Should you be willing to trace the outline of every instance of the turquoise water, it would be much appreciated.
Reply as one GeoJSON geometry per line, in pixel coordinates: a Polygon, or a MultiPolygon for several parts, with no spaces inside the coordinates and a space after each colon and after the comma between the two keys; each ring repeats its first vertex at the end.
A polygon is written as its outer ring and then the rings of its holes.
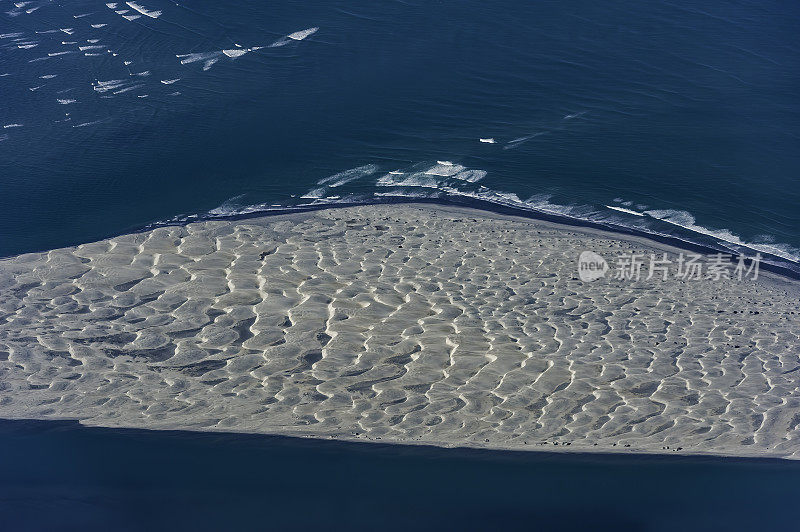
{"type": "Polygon", "coordinates": [[[358,203],[418,197],[496,205],[639,228],[734,251],[772,253],[796,269],[800,255],[799,112],[800,9],[795,3],[775,1],[715,2],[525,2],[325,1],[139,2],[146,15],[122,3],[30,1],[19,7],[7,0],[0,13],[0,255],[75,244],[159,223],[318,204],[358,203]],[[449,161],[468,172],[448,175],[435,169],[437,161],[449,161]]]}
{"type": "Polygon", "coordinates": [[[800,463],[782,461],[659,456],[627,456],[505,452],[307,440],[279,437],[85,428],[72,423],[0,421],[0,512],[4,529],[52,530],[237,529],[282,530],[290,529],[365,530],[640,530],[644,531],[739,530],[795,529],[797,488],[800,478],[800,463]]]}

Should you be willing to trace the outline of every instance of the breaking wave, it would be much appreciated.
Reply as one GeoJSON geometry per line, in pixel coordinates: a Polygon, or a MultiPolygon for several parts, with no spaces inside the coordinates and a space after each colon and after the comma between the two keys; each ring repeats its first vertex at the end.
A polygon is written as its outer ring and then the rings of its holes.
{"type": "MultiPolygon", "coordinates": [[[[412,202],[416,200],[461,204],[490,210],[499,208],[527,216],[544,215],[558,220],[588,223],[614,230],[631,231],[678,240],[726,253],[753,256],[757,253],[763,253],[765,262],[800,273],[800,250],[774,242],[747,242],[727,229],[714,230],[699,225],[693,215],[687,211],[646,209],[641,211],[608,205],[597,206],[554,203],[550,194],[538,194],[522,199],[515,193],[492,189],[477,183],[487,175],[487,171],[468,167],[448,161],[435,161],[387,171],[373,163],[345,170],[319,180],[312,189],[288,202],[245,204],[243,195],[231,198],[218,207],[207,212],[178,216],[152,225],[164,225],[211,219],[307,210],[335,205],[352,205],[397,202],[412,202]],[[359,186],[348,193],[346,185],[359,181],[359,186]],[[332,188],[344,187],[333,194],[332,188]]],[[[618,198],[617,202],[629,206],[633,205],[618,198]]]]}

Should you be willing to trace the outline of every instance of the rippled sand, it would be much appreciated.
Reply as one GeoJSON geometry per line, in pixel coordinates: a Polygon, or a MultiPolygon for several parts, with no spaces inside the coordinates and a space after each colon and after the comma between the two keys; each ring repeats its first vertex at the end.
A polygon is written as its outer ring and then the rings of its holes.
{"type": "Polygon", "coordinates": [[[578,253],[588,249],[610,258],[624,251],[652,252],[654,244],[642,240],[459,209],[394,205],[325,210],[307,214],[234,221],[215,221],[158,229],[80,246],[0,260],[0,418],[78,419],[91,425],[252,432],[418,443],[524,449],[703,453],[800,457],[800,335],[797,283],[762,274],[758,281],[599,280],[588,284],[577,279],[578,253]]]}

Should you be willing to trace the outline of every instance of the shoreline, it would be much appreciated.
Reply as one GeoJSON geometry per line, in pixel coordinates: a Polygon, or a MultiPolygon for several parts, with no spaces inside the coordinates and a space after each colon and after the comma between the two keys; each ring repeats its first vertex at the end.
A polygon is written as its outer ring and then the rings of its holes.
{"type": "MultiPolygon", "coordinates": [[[[643,238],[656,243],[702,254],[711,254],[720,252],[735,255],[732,251],[686,240],[675,236],[653,233],[627,226],[579,219],[563,215],[524,209],[480,199],[455,196],[435,199],[397,196],[387,199],[365,203],[334,203],[304,206],[291,209],[236,214],[205,219],[201,218],[196,221],[210,221],[214,220],[235,221],[257,218],[307,213],[322,210],[350,208],[377,205],[422,205],[445,209],[450,208],[462,208],[476,211],[480,213],[514,217],[534,221],[547,222],[561,226],[565,229],[587,228],[623,236],[643,238]]],[[[762,256],[779,262],[777,264],[762,260],[761,269],[795,280],[800,280],[800,263],[795,263],[771,253],[762,253],[762,256]],[[782,264],[795,264],[795,269],[782,264]]],[[[159,227],[178,226],[193,222],[160,223],[156,222],[132,229],[129,232],[143,232],[159,227]]],[[[748,247],[749,251],[757,251],[748,247]]]]}
{"type": "Polygon", "coordinates": [[[800,332],[787,315],[794,308],[800,284],[767,271],[756,281],[724,284],[652,281],[585,283],[575,277],[578,250],[682,250],[647,238],[467,208],[408,204],[402,207],[373,205],[163,227],[75,247],[0,260],[0,375],[10,382],[0,394],[0,418],[76,419],[87,425],[150,429],[271,434],[362,442],[521,451],[799,458],[791,414],[800,415],[800,401],[791,396],[798,356],[785,349],[800,332]],[[729,312],[744,302],[750,314],[729,312]]]}
{"type": "MultiPolygon", "coordinates": [[[[151,231],[160,227],[180,227],[188,224],[212,221],[227,221],[234,222],[254,219],[298,215],[319,211],[374,206],[404,205],[409,206],[419,205],[445,209],[452,208],[461,208],[475,211],[479,214],[506,216],[539,222],[547,222],[561,226],[566,229],[586,228],[613,234],[619,237],[632,237],[641,238],[660,244],[700,254],[710,254],[721,253],[736,257],[736,253],[722,245],[718,247],[692,241],[675,236],[646,231],[632,227],[606,222],[584,220],[563,215],[526,209],[475,198],[468,198],[457,196],[435,199],[397,196],[364,203],[331,203],[315,205],[303,205],[295,207],[277,207],[273,210],[256,211],[247,213],[215,216],[207,218],[197,215],[190,220],[172,221],[156,221],[141,225],[134,225],[117,232],[107,234],[98,240],[105,240],[128,234],[137,234],[151,231]]],[[[762,256],[760,269],[794,280],[800,280],[800,264],[770,253],[759,252],[762,256]]],[[[44,248],[20,253],[0,256],[0,260],[12,258],[21,255],[46,251],[44,248]]],[[[62,247],[74,247],[84,243],[73,243],[62,247]]],[[[753,249],[745,246],[748,251],[757,252],[753,249]]]]}
{"type": "Polygon", "coordinates": [[[411,441],[407,442],[375,440],[352,437],[323,437],[300,433],[235,432],[222,430],[201,430],[94,425],[88,425],[74,419],[0,418],[0,435],[8,432],[17,433],[31,431],[46,433],[51,431],[80,430],[105,432],[110,434],[135,437],[141,435],[148,437],[154,434],[169,437],[181,437],[251,439],[258,444],[262,440],[276,440],[293,445],[324,446],[351,445],[367,451],[376,445],[403,451],[431,450],[444,453],[451,451],[464,454],[485,454],[496,458],[511,457],[517,458],[532,455],[536,458],[569,459],[593,461],[636,459],[642,460],[683,462],[691,460],[707,460],[714,463],[769,464],[777,465],[800,464],[796,459],[761,454],[743,455],[732,455],[697,452],[649,452],[623,448],[615,450],[587,448],[574,449],[549,447],[524,449],[511,447],[448,445],[436,442],[411,441]],[[19,427],[8,427],[3,424],[19,424],[19,427]]]}

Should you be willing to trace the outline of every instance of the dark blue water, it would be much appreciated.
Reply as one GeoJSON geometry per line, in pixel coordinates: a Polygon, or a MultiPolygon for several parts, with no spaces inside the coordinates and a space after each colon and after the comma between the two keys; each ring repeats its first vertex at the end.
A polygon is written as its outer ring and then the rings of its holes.
{"type": "Polygon", "coordinates": [[[381,201],[397,196],[485,202],[640,228],[731,250],[770,252],[796,265],[800,255],[800,101],[800,4],[784,1],[492,1],[208,1],[141,0],[138,11],[122,2],[33,0],[28,2],[0,2],[0,256],[84,242],[156,223],[315,204],[381,201]],[[285,37],[315,27],[318,32],[285,37]]]}
{"type": "Polygon", "coordinates": [[[790,530],[796,528],[796,501],[800,491],[800,464],[793,461],[706,458],[494,452],[305,440],[277,437],[85,428],[71,423],[4,421],[0,423],[0,521],[4,530],[231,530],[323,529],[328,530],[643,530],[652,531],[729,530],[790,530]]]}

